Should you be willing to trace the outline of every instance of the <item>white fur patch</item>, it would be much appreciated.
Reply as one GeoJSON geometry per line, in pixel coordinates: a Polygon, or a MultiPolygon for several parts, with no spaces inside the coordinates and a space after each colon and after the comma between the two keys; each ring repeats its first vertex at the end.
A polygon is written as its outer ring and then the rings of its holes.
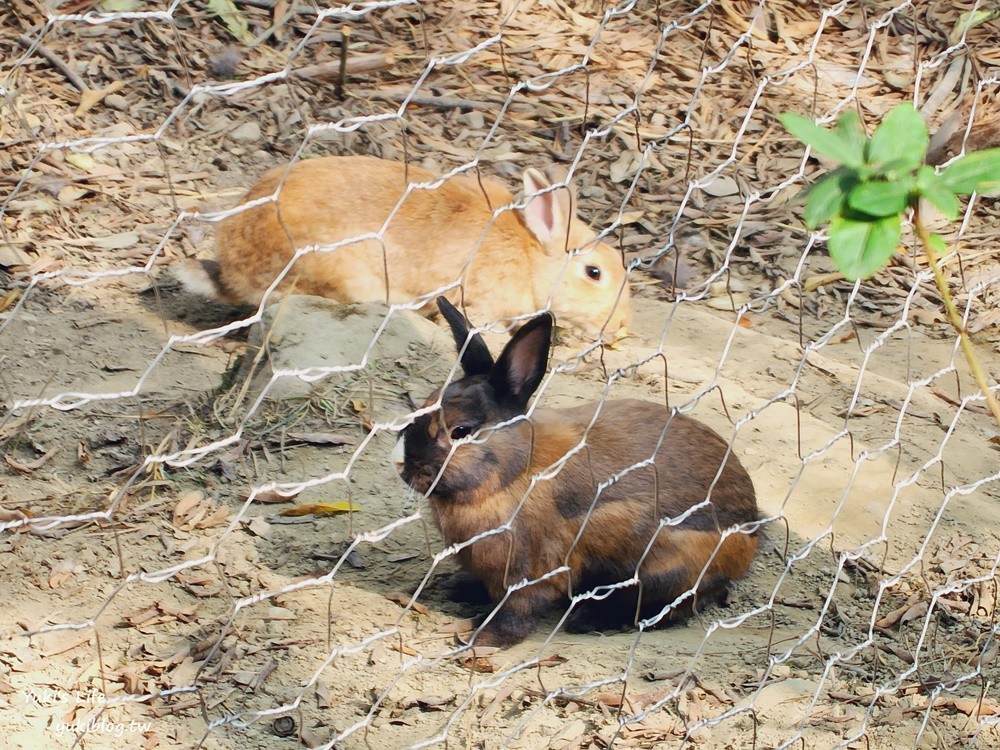
{"type": "Polygon", "coordinates": [[[397,472],[400,473],[403,467],[405,458],[405,436],[401,434],[390,454],[390,459],[397,472]]]}
{"type": "Polygon", "coordinates": [[[215,283],[203,266],[197,260],[188,260],[175,266],[173,273],[175,277],[189,293],[211,299],[219,299],[221,295],[215,283]]]}

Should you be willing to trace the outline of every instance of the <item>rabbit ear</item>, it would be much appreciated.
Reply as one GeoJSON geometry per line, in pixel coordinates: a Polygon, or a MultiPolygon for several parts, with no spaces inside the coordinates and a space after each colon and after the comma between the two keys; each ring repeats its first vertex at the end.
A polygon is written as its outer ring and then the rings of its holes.
{"type": "Polygon", "coordinates": [[[512,401],[522,412],[526,407],[529,399],[541,382],[546,370],[553,325],[553,317],[547,312],[528,322],[517,331],[505,347],[490,375],[489,379],[500,401],[512,401]]]}
{"type": "Polygon", "coordinates": [[[549,180],[538,171],[530,168],[523,173],[524,190],[528,201],[522,212],[523,217],[528,228],[547,251],[564,250],[565,241],[572,213],[572,194],[568,188],[559,188],[535,197],[530,196],[552,186],[549,180]]]}
{"type": "Polygon", "coordinates": [[[470,326],[464,315],[443,296],[438,296],[437,303],[440,311],[450,326],[456,345],[457,350],[461,356],[461,362],[465,375],[468,376],[491,373],[494,365],[494,360],[485,342],[480,334],[476,334],[470,338],[470,326]]]}

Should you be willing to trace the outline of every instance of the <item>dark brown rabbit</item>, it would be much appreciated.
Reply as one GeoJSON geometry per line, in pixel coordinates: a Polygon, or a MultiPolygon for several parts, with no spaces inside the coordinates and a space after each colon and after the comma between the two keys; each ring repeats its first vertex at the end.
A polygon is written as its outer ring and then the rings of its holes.
{"type": "Polygon", "coordinates": [[[618,400],[566,409],[535,409],[527,419],[522,417],[546,370],[553,320],[548,313],[530,320],[513,336],[495,363],[480,335],[471,336],[467,320],[445,299],[437,301],[454,334],[465,377],[432,394],[424,406],[441,406],[415,419],[403,432],[393,457],[404,481],[428,497],[435,520],[447,544],[463,545],[457,555],[462,566],[485,586],[496,609],[475,636],[476,645],[512,645],[527,637],[550,605],[580,595],[564,626],[573,633],[635,625],[637,618],[679,619],[703,603],[724,601],[729,583],[745,574],[758,547],[756,494],[749,475],[719,435],[700,422],[651,401],[618,400]]]}

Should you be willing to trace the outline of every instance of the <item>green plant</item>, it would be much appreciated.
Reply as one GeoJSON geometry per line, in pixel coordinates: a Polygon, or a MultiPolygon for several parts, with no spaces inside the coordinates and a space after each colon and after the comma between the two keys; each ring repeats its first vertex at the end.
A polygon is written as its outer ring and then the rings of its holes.
{"type": "Polygon", "coordinates": [[[959,195],[1000,193],[1000,148],[967,153],[939,172],[925,162],[930,135],[921,115],[909,104],[901,104],[890,111],[869,138],[856,111],[843,112],[832,129],[822,128],[810,119],[790,112],[780,116],[785,129],[817,153],[840,164],[809,189],[804,214],[805,225],[812,231],[829,221],[828,248],[832,258],[844,277],[852,281],[869,277],[886,265],[900,243],[903,218],[909,214],[944,302],[948,318],[960,337],[965,357],[994,417],[1000,426],[1000,404],[993,395],[953,300],[937,258],[948,249],[942,237],[927,230],[919,212],[921,198],[933,205],[949,220],[956,220],[960,210],[959,195]]]}

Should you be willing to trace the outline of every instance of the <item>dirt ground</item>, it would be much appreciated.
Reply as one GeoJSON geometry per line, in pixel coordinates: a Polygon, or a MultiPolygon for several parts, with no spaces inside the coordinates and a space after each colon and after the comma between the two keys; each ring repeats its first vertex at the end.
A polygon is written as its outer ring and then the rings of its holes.
{"type": "MultiPolygon", "coordinates": [[[[822,278],[834,265],[803,229],[796,195],[819,168],[781,131],[775,113],[857,105],[869,124],[919,88],[941,161],[961,149],[996,145],[998,22],[970,27],[958,45],[949,37],[970,2],[929,9],[879,2],[849,5],[827,19],[813,3],[558,2],[371,4],[340,17],[297,2],[236,3],[258,44],[237,43],[200,2],[136,4],[170,17],[73,17],[55,22],[32,50],[45,19],[43,3],[16,0],[0,13],[0,138],[11,165],[0,177],[0,556],[0,591],[10,603],[0,615],[0,722],[9,748],[342,748],[935,748],[1000,746],[997,646],[1000,473],[997,428],[979,401],[927,270],[915,253],[900,253],[888,270],[859,285],[822,278]],[[296,299],[266,311],[265,320],[287,332],[266,359],[255,359],[256,311],[203,302],[180,289],[170,271],[183,258],[212,256],[213,213],[231,207],[257,175],[290,159],[325,153],[370,153],[445,169],[473,160],[514,187],[521,169],[577,159],[581,215],[611,236],[633,260],[634,334],[616,349],[580,359],[578,342],[566,341],[554,354],[566,367],[544,385],[540,403],[558,407],[608,397],[668,398],[729,438],[756,485],[768,540],[728,603],[669,630],[571,636],[558,629],[559,611],[518,647],[469,657],[455,636],[480,609],[451,601],[440,581],[455,569],[419,497],[406,488],[388,463],[396,421],[446,378],[455,360],[448,337],[431,323],[400,318],[359,372],[333,372],[313,382],[282,377],[259,400],[272,364],[331,365],[308,357],[333,340],[349,360],[368,348],[383,312],[377,305],[354,317],[316,300],[296,299]],[[340,99],[326,70],[337,60],[346,22],[356,66],[340,99]],[[329,515],[281,513],[316,503],[336,504],[329,515]],[[679,286],[662,280],[680,254],[679,286]]],[[[990,377],[1000,374],[998,203],[982,198],[971,209],[945,270],[990,377]]],[[[76,0],[44,7],[84,15],[100,5],[76,0]]]]}

